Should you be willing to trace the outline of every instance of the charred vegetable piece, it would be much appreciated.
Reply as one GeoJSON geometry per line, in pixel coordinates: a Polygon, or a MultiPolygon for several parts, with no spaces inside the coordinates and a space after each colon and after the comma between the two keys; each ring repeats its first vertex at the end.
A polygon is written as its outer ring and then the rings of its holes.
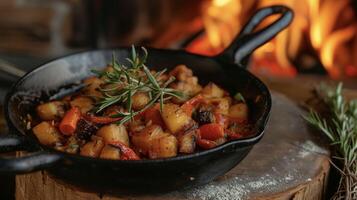
{"type": "Polygon", "coordinates": [[[174,104],[165,104],[162,111],[161,115],[164,121],[166,126],[170,131],[170,132],[174,134],[180,132],[180,131],[184,131],[189,128],[193,125],[193,121],[192,120],[178,105],[174,104]]]}
{"type": "Polygon", "coordinates": [[[117,148],[110,145],[105,145],[101,152],[99,157],[105,159],[120,160],[121,154],[120,149],[117,148]]]}
{"type": "Polygon", "coordinates": [[[127,131],[124,125],[112,124],[101,127],[97,132],[97,136],[102,137],[105,143],[109,143],[120,142],[126,145],[127,146],[129,146],[129,139],[127,131]]]}
{"type": "Polygon", "coordinates": [[[65,111],[64,110],[64,103],[60,101],[53,101],[51,102],[45,103],[38,106],[36,110],[39,117],[43,120],[49,121],[50,120],[55,120],[60,118],[64,116],[65,111]]]}
{"type": "Polygon", "coordinates": [[[130,148],[124,144],[120,142],[113,142],[109,144],[120,149],[121,153],[121,158],[119,159],[124,160],[140,160],[140,157],[130,148]]]}
{"type": "Polygon", "coordinates": [[[198,131],[194,130],[187,133],[186,133],[178,138],[179,144],[179,152],[182,153],[187,153],[185,154],[193,153],[195,151],[196,145],[197,132],[198,131]]]}
{"type": "Polygon", "coordinates": [[[224,90],[215,84],[211,82],[209,83],[202,89],[201,93],[204,97],[209,98],[219,98],[223,97],[226,93],[224,90]]]}
{"type": "Polygon", "coordinates": [[[91,157],[97,157],[99,156],[101,152],[103,147],[104,147],[104,143],[102,139],[98,137],[97,136],[94,140],[87,143],[80,149],[80,155],[91,157]]]}
{"type": "Polygon", "coordinates": [[[206,124],[201,126],[199,129],[200,138],[203,139],[205,139],[213,141],[218,139],[224,137],[224,128],[220,124],[214,123],[209,123],[211,124],[206,124]]]}
{"type": "Polygon", "coordinates": [[[159,137],[153,138],[152,140],[151,147],[149,151],[149,158],[154,159],[160,158],[164,158],[175,157],[177,154],[178,146],[178,142],[175,136],[172,135],[167,133],[164,133],[164,135],[159,137]]]}
{"type": "Polygon", "coordinates": [[[77,126],[75,133],[75,134],[78,139],[85,140],[89,140],[93,134],[95,134],[98,129],[98,127],[94,124],[93,123],[82,118],[82,119],[79,120],[77,126]]]}
{"type": "Polygon", "coordinates": [[[69,103],[73,107],[78,107],[80,110],[82,114],[84,114],[91,110],[94,106],[93,104],[94,104],[93,100],[91,98],[87,97],[83,97],[81,96],[77,97],[69,103]]]}
{"type": "Polygon", "coordinates": [[[40,143],[44,145],[51,146],[61,141],[61,137],[62,138],[59,132],[56,127],[53,126],[50,122],[44,121],[39,124],[32,129],[33,132],[40,142],[40,143]]]}
{"type": "Polygon", "coordinates": [[[62,120],[59,126],[59,128],[62,134],[65,135],[72,135],[74,134],[77,127],[77,124],[80,119],[81,115],[81,113],[78,107],[72,107],[65,115],[62,120]]]}
{"type": "Polygon", "coordinates": [[[207,123],[212,123],[214,120],[214,116],[212,112],[208,110],[200,109],[199,109],[195,112],[194,112],[193,116],[192,116],[195,121],[200,125],[209,124],[207,123]]]}

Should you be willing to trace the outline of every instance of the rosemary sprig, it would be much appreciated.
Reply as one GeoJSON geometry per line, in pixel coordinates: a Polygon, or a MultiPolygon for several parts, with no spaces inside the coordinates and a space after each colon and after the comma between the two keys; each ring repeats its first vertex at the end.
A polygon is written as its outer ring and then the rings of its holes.
{"type": "Polygon", "coordinates": [[[336,157],[343,161],[343,169],[338,169],[341,173],[341,181],[340,179],[338,190],[333,197],[333,199],[357,199],[357,100],[353,100],[346,102],[342,94],[342,84],[340,83],[337,87],[333,89],[323,85],[317,88],[315,93],[325,106],[328,111],[328,116],[323,116],[313,109],[312,108],[308,116],[303,117],[312,125],[323,132],[329,139],[336,152],[335,158],[336,157]]]}
{"type": "Polygon", "coordinates": [[[127,60],[130,64],[130,66],[126,66],[118,62],[113,54],[111,64],[113,71],[92,71],[105,80],[105,85],[110,87],[106,87],[99,88],[103,95],[103,96],[97,104],[96,111],[98,113],[112,105],[118,104],[126,107],[127,111],[125,112],[119,112],[111,117],[122,117],[119,123],[124,123],[132,119],[136,115],[142,112],[157,102],[160,104],[160,110],[162,110],[164,103],[164,101],[173,97],[179,98],[183,98],[183,93],[167,87],[176,79],[172,77],[165,81],[158,81],[158,78],[167,70],[165,69],[157,72],[153,75],[145,64],[148,54],[147,50],[142,47],[143,55],[142,57],[138,54],[132,45],[131,58],[127,58],[127,60]],[[150,101],[140,110],[134,111],[132,108],[132,96],[140,92],[146,93],[150,97],[150,101]]]}

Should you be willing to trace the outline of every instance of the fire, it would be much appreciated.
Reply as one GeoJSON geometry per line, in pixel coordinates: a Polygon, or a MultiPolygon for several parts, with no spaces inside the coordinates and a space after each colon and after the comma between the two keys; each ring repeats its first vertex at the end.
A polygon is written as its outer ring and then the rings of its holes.
{"type": "Polygon", "coordinates": [[[212,0],[207,2],[203,7],[204,11],[203,20],[206,33],[206,37],[188,47],[188,50],[209,55],[217,54],[230,44],[230,43],[251,15],[258,9],[265,6],[281,4],[289,7],[294,11],[295,15],[294,20],[288,29],[283,31],[274,39],[260,48],[254,53],[252,61],[252,70],[263,71],[268,71],[270,74],[294,76],[297,70],[304,70],[321,64],[331,77],[336,78],[346,75],[351,76],[357,76],[357,38],[355,38],[357,27],[357,20],[352,6],[349,0],[257,0],[253,1],[237,0],[212,0]]]}

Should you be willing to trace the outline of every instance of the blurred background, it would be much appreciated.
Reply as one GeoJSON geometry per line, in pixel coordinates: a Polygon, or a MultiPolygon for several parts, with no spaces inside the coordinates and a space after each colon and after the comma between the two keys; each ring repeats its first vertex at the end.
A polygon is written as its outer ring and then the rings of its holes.
{"type": "MultiPolygon", "coordinates": [[[[305,74],[309,75],[313,74],[330,79],[338,79],[349,80],[357,78],[357,22],[356,18],[357,0],[221,0],[80,0],[0,0],[0,101],[2,102],[6,92],[18,76],[48,60],[74,52],[97,48],[102,48],[134,45],[142,45],[159,48],[184,49],[191,52],[207,55],[214,55],[219,53],[227,46],[237,34],[245,23],[256,10],[262,7],[275,4],[282,4],[294,9],[295,17],[289,28],[255,52],[250,61],[249,70],[260,76],[293,78],[305,74]],[[14,66],[22,70],[15,70],[14,66]]],[[[12,198],[13,184],[13,178],[0,177],[0,187],[4,192],[0,192],[0,199],[7,199],[12,198]]],[[[4,120],[0,119],[0,129],[2,133],[7,132],[4,120]]],[[[271,17],[264,22],[262,26],[275,18],[271,17]]]]}

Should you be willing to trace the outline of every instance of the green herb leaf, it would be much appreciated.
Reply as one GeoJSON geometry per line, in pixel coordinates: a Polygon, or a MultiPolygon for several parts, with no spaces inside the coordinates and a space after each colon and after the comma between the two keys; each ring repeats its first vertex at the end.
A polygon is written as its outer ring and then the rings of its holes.
{"type": "Polygon", "coordinates": [[[242,94],[238,92],[234,95],[234,99],[236,99],[238,101],[244,102],[245,104],[245,100],[242,94]]]}

